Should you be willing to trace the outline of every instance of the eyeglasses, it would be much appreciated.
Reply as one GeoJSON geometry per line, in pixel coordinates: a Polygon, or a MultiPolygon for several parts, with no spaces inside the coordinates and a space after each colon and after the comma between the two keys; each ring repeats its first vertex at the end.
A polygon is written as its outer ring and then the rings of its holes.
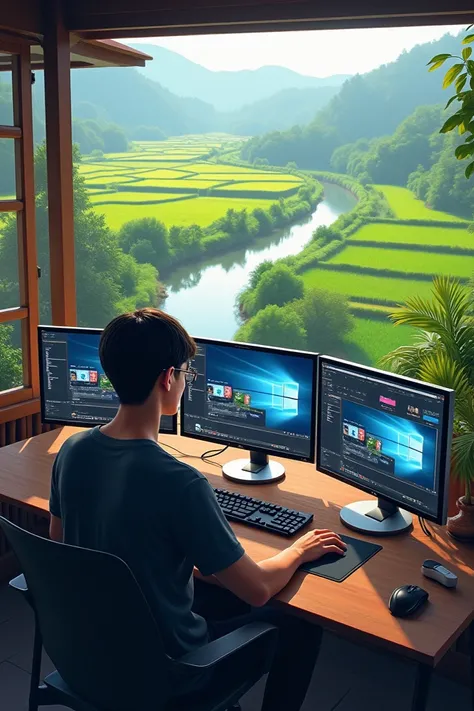
{"type": "MultiPolygon", "coordinates": [[[[174,368],[175,372],[183,372],[185,375],[185,381],[187,385],[192,385],[196,380],[198,375],[198,371],[192,367],[188,367],[187,369],[174,368]]],[[[163,372],[164,372],[168,369],[164,369],[163,372]]]]}

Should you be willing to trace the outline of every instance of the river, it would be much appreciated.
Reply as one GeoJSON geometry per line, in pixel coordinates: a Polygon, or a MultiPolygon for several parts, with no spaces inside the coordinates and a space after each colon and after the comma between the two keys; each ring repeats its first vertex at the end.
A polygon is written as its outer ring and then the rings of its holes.
{"type": "Polygon", "coordinates": [[[266,238],[261,238],[251,246],[209,259],[204,260],[193,267],[189,265],[175,270],[166,281],[168,296],[163,308],[178,318],[191,333],[197,336],[231,340],[240,324],[235,308],[236,296],[247,284],[250,273],[264,260],[274,260],[299,253],[310,239],[314,230],[319,226],[329,226],[342,214],[352,209],[356,203],[356,199],[351,193],[333,184],[324,184],[325,195],[312,214],[305,222],[296,224],[266,238]]]}

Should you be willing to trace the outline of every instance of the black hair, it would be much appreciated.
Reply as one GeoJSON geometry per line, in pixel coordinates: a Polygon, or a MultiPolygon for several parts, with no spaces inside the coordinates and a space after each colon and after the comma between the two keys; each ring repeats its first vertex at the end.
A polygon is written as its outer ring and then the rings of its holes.
{"type": "Polygon", "coordinates": [[[144,403],[149,396],[161,372],[171,367],[178,368],[195,355],[196,346],[192,338],[175,318],[155,308],[142,308],[116,317],[107,325],[102,334],[99,347],[100,360],[105,373],[110,380],[122,405],[139,405],[144,403]]]}

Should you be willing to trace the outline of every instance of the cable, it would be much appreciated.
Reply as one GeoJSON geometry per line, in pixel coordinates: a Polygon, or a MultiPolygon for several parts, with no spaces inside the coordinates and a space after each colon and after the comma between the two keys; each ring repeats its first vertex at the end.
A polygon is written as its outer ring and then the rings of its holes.
{"type": "Polygon", "coordinates": [[[220,449],[210,450],[208,450],[202,454],[200,458],[203,460],[207,460],[218,456],[223,453],[228,449],[229,445],[226,445],[220,449]]]}
{"type": "Polygon", "coordinates": [[[183,452],[177,448],[169,444],[164,442],[160,442],[161,445],[176,452],[178,456],[176,456],[177,459],[186,458],[192,458],[199,459],[217,467],[221,468],[223,466],[216,462],[212,462],[211,459],[223,453],[228,449],[228,445],[227,445],[220,449],[214,449],[208,450],[200,455],[195,455],[183,452]]]}
{"type": "Polygon", "coordinates": [[[429,530],[425,519],[420,516],[418,516],[418,520],[421,528],[424,534],[429,537],[432,538],[432,534],[430,530],[429,530]]]}
{"type": "Polygon", "coordinates": [[[160,446],[166,447],[172,450],[178,454],[180,456],[174,457],[178,459],[183,458],[192,458],[201,459],[201,456],[197,455],[193,455],[188,453],[183,452],[175,447],[169,444],[164,442],[160,442],[160,446]]]}

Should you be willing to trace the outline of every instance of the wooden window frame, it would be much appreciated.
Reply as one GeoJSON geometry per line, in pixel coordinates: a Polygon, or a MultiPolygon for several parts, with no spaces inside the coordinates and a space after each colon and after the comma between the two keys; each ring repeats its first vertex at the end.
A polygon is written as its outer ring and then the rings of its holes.
{"type": "Polygon", "coordinates": [[[39,393],[39,366],[37,336],[37,328],[39,320],[39,305],[35,215],[34,160],[30,48],[31,42],[27,40],[12,41],[0,35],[0,51],[12,54],[12,76],[13,126],[0,126],[0,138],[14,139],[15,162],[16,200],[0,200],[0,212],[13,212],[17,213],[18,271],[20,303],[17,307],[0,310],[0,324],[21,321],[21,343],[23,374],[23,386],[0,392],[0,422],[2,418],[2,411],[18,404],[32,402],[27,408],[36,410],[39,393]]]}

